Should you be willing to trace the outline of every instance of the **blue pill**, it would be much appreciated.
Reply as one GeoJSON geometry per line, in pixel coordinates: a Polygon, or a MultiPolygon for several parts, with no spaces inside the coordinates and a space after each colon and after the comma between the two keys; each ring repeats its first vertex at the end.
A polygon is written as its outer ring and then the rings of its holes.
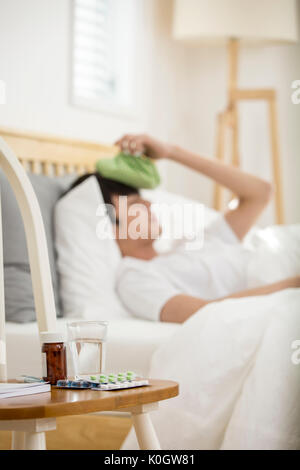
{"type": "Polygon", "coordinates": [[[60,387],[67,387],[68,385],[68,381],[66,380],[58,380],[57,382],[57,386],[60,387]]]}
{"type": "Polygon", "coordinates": [[[98,387],[98,383],[90,383],[89,386],[90,384],[90,388],[97,388],[98,387]]]}
{"type": "Polygon", "coordinates": [[[82,388],[91,388],[91,384],[88,382],[84,382],[86,381],[82,382],[82,388]]]}
{"type": "Polygon", "coordinates": [[[81,388],[82,386],[82,382],[80,381],[72,381],[71,386],[73,388],[81,388]]]}

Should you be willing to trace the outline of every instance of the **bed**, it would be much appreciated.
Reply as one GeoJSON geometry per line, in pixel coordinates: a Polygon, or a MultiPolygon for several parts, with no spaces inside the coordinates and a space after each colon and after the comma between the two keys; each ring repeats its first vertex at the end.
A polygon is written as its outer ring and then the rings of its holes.
{"type": "MultiPolygon", "coordinates": [[[[63,138],[17,131],[1,128],[0,135],[15,153],[26,170],[31,175],[42,175],[51,179],[60,178],[68,183],[74,178],[86,172],[92,172],[96,161],[102,157],[113,156],[116,152],[116,148],[112,146],[63,138]]],[[[110,321],[109,329],[106,362],[106,370],[115,371],[131,368],[143,375],[147,375],[152,354],[159,344],[161,344],[180,327],[174,324],[151,324],[147,322],[132,318],[132,319],[110,321]]],[[[12,378],[22,374],[41,375],[40,349],[37,324],[34,320],[23,323],[8,321],[6,325],[8,376],[12,378]],[[14,345],[18,344],[17,353],[14,345]]],[[[65,330],[67,320],[59,317],[57,325],[60,330],[65,330]]]]}
{"type": "MultiPolygon", "coordinates": [[[[107,350],[107,370],[120,370],[130,367],[143,375],[176,380],[181,384],[180,396],[162,407],[159,415],[152,417],[160,433],[159,437],[164,448],[172,449],[300,449],[299,416],[300,368],[300,326],[299,317],[300,295],[299,289],[291,289],[261,298],[232,299],[210,304],[191,317],[184,325],[151,323],[131,318],[110,320],[107,350]]],[[[115,147],[64,139],[20,133],[1,129],[0,134],[15,152],[29,173],[33,175],[44,175],[49,181],[53,178],[76,175],[93,170],[96,159],[115,154],[115,147]]],[[[287,227],[274,227],[261,232],[256,230],[248,240],[256,254],[252,270],[252,279],[254,284],[275,282],[279,278],[300,275],[300,225],[287,227]]],[[[40,355],[37,323],[28,321],[24,324],[7,322],[8,365],[10,377],[25,373],[40,374],[40,355]]],[[[59,318],[57,323],[60,330],[65,328],[66,318],[59,318]]],[[[135,447],[131,434],[125,444],[126,448],[135,447]]]]}

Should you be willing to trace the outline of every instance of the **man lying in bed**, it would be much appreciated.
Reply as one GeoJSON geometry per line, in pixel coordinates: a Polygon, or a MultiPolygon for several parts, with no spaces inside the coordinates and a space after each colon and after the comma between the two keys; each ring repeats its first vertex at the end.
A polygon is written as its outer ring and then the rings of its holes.
{"type": "Polygon", "coordinates": [[[229,210],[219,217],[209,228],[205,235],[203,247],[197,251],[186,251],[180,246],[171,253],[160,255],[155,251],[154,242],[161,231],[157,220],[151,212],[151,203],[141,198],[138,191],[125,185],[107,180],[96,174],[106,203],[112,203],[116,211],[116,239],[123,257],[117,281],[117,291],[126,308],[134,315],[148,320],[181,323],[207,304],[217,300],[269,294],[283,289],[300,287],[300,277],[286,279],[276,283],[247,290],[246,270],[250,254],[241,242],[269,202],[272,192],[270,184],[254,176],[245,173],[236,168],[199,156],[176,146],[168,145],[146,135],[126,135],[117,142],[121,149],[130,153],[140,152],[154,159],[165,158],[186,166],[210,178],[231,191],[238,196],[239,206],[233,210],[229,210]],[[144,226],[139,228],[140,237],[132,236],[128,229],[125,239],[122,230],[124,225],[129,228],[137,215],[131,216],[128,209],[134,204],[142,204],[146,215],[144,226]],[[127,195],[127,206],[120,203],[119,195],[127,195]]]}

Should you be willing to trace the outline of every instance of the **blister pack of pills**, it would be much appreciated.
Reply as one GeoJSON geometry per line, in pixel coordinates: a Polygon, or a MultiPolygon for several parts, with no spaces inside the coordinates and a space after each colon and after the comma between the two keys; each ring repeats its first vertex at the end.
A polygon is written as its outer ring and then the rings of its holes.
{"type": "Polygon", "coordinates": [[[122,372],[115,374],[102,374],[95,376],[88,376],[86,375],[82,376],[78,376],[73,380],[59,380],[57,383],[57,388],[76,389],[90,389],[96,391],[108,391],[133,388],[145,386],[149,385],[149,381],[145,379],[138,378],[134,372],[129,371],[124,373],[122,372]]]}

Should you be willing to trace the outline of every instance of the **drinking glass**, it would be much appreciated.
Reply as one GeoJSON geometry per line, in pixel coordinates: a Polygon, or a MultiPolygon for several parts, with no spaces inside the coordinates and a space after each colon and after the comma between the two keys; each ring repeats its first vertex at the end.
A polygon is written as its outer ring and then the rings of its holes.
{"type": "Polygon", "coordinates": [[[67,328],[68,332],[69,348],[75,377],[84,377],[103,373],[105,369],[105,356],[108,322],[104,321],[78,321],[74,322],[68,323],[67,328]]]}

